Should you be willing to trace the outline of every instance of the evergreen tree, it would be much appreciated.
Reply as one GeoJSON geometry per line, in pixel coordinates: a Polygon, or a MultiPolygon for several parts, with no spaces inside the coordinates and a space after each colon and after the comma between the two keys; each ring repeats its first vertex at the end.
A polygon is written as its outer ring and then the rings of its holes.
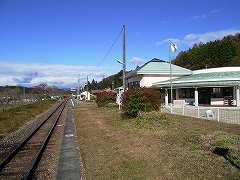
{"type": "Polygon", "coordinates": [[[176,58],[174,62],[177,65],[185,67],[191,69],[195,70],[196,69],[201,69],[206,67],[210,68],[226,66],[236,66],[240,65],[240,35],[238,34],[234,36],[231,36],[225,37],[221,40],[217,40],[208,42],[205,44],[202,43],[196,44],[193,47],[186,51],[180,52],[178,56],[176,58]]]}

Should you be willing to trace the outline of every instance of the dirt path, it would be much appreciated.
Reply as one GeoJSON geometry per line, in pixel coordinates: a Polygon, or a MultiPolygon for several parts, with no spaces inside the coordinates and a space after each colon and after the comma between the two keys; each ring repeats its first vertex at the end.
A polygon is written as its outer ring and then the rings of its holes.
{"type": "MultiPolygon", "coordinates": [[[[215,155],[208,151],[200,149],[193,149],[187,140],[178,140],[180,135],[184,137],[180,139],[194,138],[192,136],[184,135],[185,130],[179,130],[174,126],[167,129],[150,130],[142,129],[137,129],[131,126],[131,123],[120,119],[117,111],[113,110],[99,109],[93,104],[81,104],[75,111],[75,118],[78,140],[80,145],[81,155],[83,159],[85,167],[87,179],[217,179],[224,179],[228,178],[233,179],[240,176],[240,172],[222,157],[215,155]]],[[[201,127],[194,125],[197,133],[201,127]]]]}

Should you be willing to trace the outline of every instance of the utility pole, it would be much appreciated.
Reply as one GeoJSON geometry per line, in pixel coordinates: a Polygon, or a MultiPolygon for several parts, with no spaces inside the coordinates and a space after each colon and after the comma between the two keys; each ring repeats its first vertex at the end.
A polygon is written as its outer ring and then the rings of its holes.
{"type": "Polygon", "coordinates": [[[87,95],[86,99],[89,100],[90,100],[90,97],[88,83],[88,74],[87,76],[87,89],[86,94],[87,92],[86,96],[87,95]]]}
{"type": "Polygon", "coordinates": [[[114,81],[112,81],[112,90],[114,90],[114,81]]]}
{"type": "Polygon", "coordinates": [[[87,93],[89,89],[88,84],[88,74],[87,76],[87,82],[86,86],[88,87],[86,87],[87,93]]]}
{"type": "Polygon", "coordinates": [[[25,86],[23,86],[23,99],[24,101],[26,96],[25,95],[25,86]]]}
{"type": "Polygon", "coordinates": [[[126,48],[125,35],[126,31],[125,33],[125,25],[123,25],[123,56],[122,54],[123,58],[122,56],[123,60],[122,58],[123,72],[123,91],[127,90],[126,89],[126,48]]]}
{"type": "Polygon", "coordinates": [[[78,83],[77,96],[77,100],[79,98],[80,92],[80,75],[78,75],[78,83]]]}

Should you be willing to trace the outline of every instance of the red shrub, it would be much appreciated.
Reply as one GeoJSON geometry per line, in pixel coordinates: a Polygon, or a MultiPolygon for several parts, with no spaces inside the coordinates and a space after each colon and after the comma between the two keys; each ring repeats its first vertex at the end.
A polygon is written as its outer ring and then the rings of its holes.
{"type": "Polygon", "coordinates": [[[107,105],[109,103],[115,103],[116,101],[116,93],[112,92],[106,92],[104,91],[98,94],[97,95],[96,102],[99,108],[100,107],[107,105]]]}
{"type": "Polygon", "coordinates": [[[136,117],[139,111],[146,111],[159,110],[160,107],[163,101],[163,97],[161,94],[159,89],[151,88],[135,88],[133,89],[129,89],[129,90],[124,92],[123,99],[123,109],[129,116],[136,117]]]}

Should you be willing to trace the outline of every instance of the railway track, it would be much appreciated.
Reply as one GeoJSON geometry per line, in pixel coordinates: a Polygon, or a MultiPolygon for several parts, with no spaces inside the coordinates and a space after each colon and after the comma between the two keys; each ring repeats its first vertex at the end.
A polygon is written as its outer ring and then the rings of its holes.
{"type": "Polygon", "coordinates": [[[15,145],[15,148],[5,155],[5,157],[0,159],[0,179],[31,179],[34,177],[34,173],[40,160],[42,155],[55,128],[59,120],[66,105],[67,101],[63,101],[49,114],[45,120],[40,123],[40,125],[35,128],[22,142],[15,145]]]}

